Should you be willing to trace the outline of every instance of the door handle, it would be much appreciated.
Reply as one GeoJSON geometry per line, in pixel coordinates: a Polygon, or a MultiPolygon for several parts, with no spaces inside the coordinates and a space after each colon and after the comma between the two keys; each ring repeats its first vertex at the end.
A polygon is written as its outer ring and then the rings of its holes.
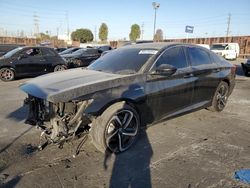
{"type": "Polygon", "coordinates": [[[183,79],[184,78],[189,78],[195,76],[191,73],[184,75],[183,79]]]}

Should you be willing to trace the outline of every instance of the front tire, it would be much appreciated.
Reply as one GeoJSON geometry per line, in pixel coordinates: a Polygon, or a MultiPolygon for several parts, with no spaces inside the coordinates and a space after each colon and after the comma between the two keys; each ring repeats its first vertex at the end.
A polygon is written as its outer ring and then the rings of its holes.
{"type": "Polygon", "coordinates": [[[3,81],[8,82],[6,81],[11,81],[15,79],[15,73],[12,69],[8,68],[3,68],[1,69],[0,70],[0,79],[3,81]]]}
{"type": "Polygon", "coordinates": [[[139,132],[140,127],[140,123],[139,116],[135,109],[128,105],[123,102],[119,102],[112,105],[105,110],[100,116],[93,120],[90,132],[92,139],[93,143],[98,150],[104,153],[107,150],[113,153],[118,153],[123,152],[130,148],[136,140],[139,132]]]}
{"type": "Polygon", "coordinates": [[[212,106],[209,107],[208,110],[216,112],[220,112],[225,108],[227,101],[229,93],[229,86],[226,82],[222,81],[218,86],[214,95],[212,102],[212,106]]]}

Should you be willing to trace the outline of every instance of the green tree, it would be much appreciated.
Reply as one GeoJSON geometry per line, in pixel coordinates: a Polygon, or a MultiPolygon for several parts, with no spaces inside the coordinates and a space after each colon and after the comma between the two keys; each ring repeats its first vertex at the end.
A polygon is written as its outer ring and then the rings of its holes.
{"type": "Polygon", "coordinates": [[[103,43],[103,41],[107,41],[108,35],[108,26],[104,23],[102,23],[99,29],[99,38],[103,43]]]}
{"type": "Polygon", "coordinates": [[[131,26],[131,30],[129,36],[130,40],[135,42],[136,40],[136,39],[140,38],[141,30],[140,31],[140,26],[138,24],[134,24],[131,26]]]}
{"type": "Polygon", "coordinates": [[[51,37],[47,34],[43,33],[39,33],[38,37],[43,41],[44,40],[49,40],[50,38],[51,37]]]}
{"type": "Polygon", "coordinates": [[[163,41],[163,33],[162,29],[157,29],[157,30],[154,36],[154,41],[161,42],[159,41],[163,41]]]}
{"type": "Polygon", "coordinates": [[[91,30],[82,28],[81,29],[77,29],[73,32],[71,34],[71,39],[74,41],[80,41],[82,43],[90,42],[93,41],[93,34],[91,30]]]}

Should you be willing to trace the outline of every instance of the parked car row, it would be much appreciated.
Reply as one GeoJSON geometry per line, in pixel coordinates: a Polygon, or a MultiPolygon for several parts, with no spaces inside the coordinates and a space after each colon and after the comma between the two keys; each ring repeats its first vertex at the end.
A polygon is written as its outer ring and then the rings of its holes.
{"type": "Polygon", "coordinates": [[[77,50],[72,53],[63,54],[61,55],[65,60],[67,63],[69,68],[81,67],[85,67],[87,66],[93,61],[97,59],[101,56],[102,51],[97,50],[99,49],[93,48],[82,48],[77,50]]]}
{"type": "Polygon", "coordinates": [[[21,77],[34,76],[45,74],[51,72],[68,69],[70,68],[83,67],[88,66],[92,62],[101,56],[101,53],[107,49],[102,46],[97,48],[78,48],[58,49],[54,49],[47,47],[32,47],[22,46],[24,47],[19,47],[12,50],[7,53],[0,58],[0,79],[4,81],[9,81],[13,80],[17,77],[21,77]],[[61,51],[58,55],[57,51],[61,51]]]}

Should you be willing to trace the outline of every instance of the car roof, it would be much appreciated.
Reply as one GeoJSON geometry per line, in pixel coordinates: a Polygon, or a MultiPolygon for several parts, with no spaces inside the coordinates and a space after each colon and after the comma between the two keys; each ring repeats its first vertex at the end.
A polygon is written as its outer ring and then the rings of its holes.
{"type": "Polygon", "coordinates": [[[155,49],[159,50],[175,43],[161,42],[154,42],[150,43],[143,43],[135,44],[127,45],[120,48],[129,48],[144,49],[155,49]]]}
{"type": "Polygon", "coordinates": [[[152,49],[159,50],[164,49],[170,46],[182,45],[187,46],[191,46],[189,47],[193,46],[197,47],[197,45],[184,43],[168,42],[152,42],[148,43],[144,43],[134,44],[123,46],[120,48],[127,49],[133,49],[131,48],[138,49],[152,49]]]}
{"type": "Polygon", "coordinates": [[[50,49],[54,49],[54,48],[43,46],[21,46],[22,49],[31,48],[43,48],[50,49]]]}

